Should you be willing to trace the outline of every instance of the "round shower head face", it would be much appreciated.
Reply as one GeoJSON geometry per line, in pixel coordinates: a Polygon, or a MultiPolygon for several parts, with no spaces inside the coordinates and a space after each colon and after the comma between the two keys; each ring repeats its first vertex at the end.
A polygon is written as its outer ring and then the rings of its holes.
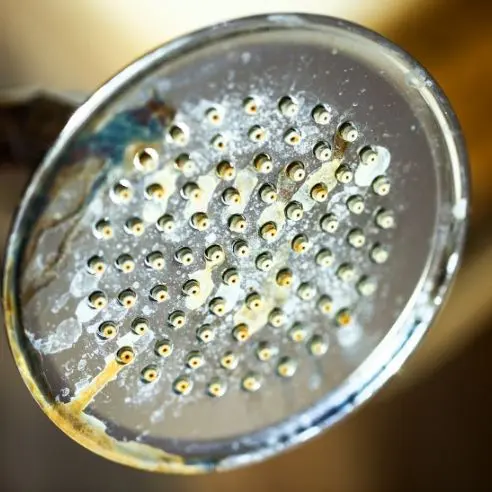
{"type": "Polygon", "coordinates": [[[150,53],[115,77],[75,113],[26,191],[9,243],[4,288],[8,331],[15,358],[36,400],[63,430],[90,449],[119,462],[150,470],[183,472],[228,468],[263,458],[310,437],[363,401],[399,367],[431,322],[457,266],[462,245],[467,207],[466,159],[452,114],[432,79],[405,54],[381,38],[356,26],[328,18],[287,15],[239,20],[193,34],[150,53]]]}

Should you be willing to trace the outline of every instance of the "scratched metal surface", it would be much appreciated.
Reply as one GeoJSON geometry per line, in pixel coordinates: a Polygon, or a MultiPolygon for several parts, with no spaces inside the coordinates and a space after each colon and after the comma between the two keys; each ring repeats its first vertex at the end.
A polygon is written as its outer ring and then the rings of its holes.
{"type": "Polygon", "coordinates": [[[18,300],[7,305],[11,313],[18,307],[20,324],[13,320],[14,338],[27,356],[27,372],[33,373],[38,399],[44,400],[60,426],[71,425],[70,435],[83,441],[76,429],[90,430],[85,444],[94,449],[103,442],[117,451],[109,457],[150,469],[167,460],[179,469],[182,455],[191,471],[228,457],[280,448],[315,432],[362,400],[397,366],[386,368],[408,340],[407,353],[426,328],[456,267],[467,203],[463,169],[459,168],[452,132],[444,136],[438,125],[452,126],[434,105],[437,91],[431,79],[388,46],[369,41],[361,45],[361,34],[342,24],[329,23],[316,31],[296,17],[253,21],[243,33],[232,35],[233,26],[210,32],[214,40],[198,46],[192,38],[173,47],[181,54],[175,58],[165,49],[150,56],[117,87],[117,95],[102,92],[75,116],[73,127],[36,176],[9,249],[8,266],[19,274],[18,300]],[[290,378],[278,377],[278,357],[267,363],[258,362],[258,342],[271,342],[278,354],[296,362],[297,372],[290,378]],[[353,264],[357,279],[367,275],[378,285],[373,296],[361,297],[356,283],[342,280],[339,266],[353,264]],[[135,153],[142,147],[153,147],[159,155],[157,170],[143,174],[134,164],[135,153]],[[285,166],[296,159],[305,163],[306,180],[293,184],[285,175],[285,166]],[[384,231],[375,225],[375,215],[381,207],[394,212],[397,228],[384,231]],[[257,173],[251,163],[259,152],[269,153],[275,166],[268,176],[257,173]],[[214,243],[225,249],[225,261],[218,267],[207,264],[203,251],[214,243]],[[309,237],[312,249],[301,257],[292,252],[290,240],[301,232],[309,237]],[[231,183],[218,178],[214,167],[225,158],[233,163],[237,174],[231,183]],[[293,198],[305,207],[302,221],[288,222],[283,209],[293,198]],[[241,204],[226,208],[220,199],[223,190],[233,184],[242,196],[241,204]],[[267,206],[257,194],[266,181],[277,186],[278,202],[267,206]],[[331,142],[333,156],[323,164],[313,155],[313,148],[320,140],[331,142]],[[131,200],[124,205],[114,198],[113,186],[122,180],[134,191],[131,200]],[[248,292],[259,292],[266,302],[253,316],[243,304],[248,292]],[[196,329],[206,322],[216,329],[216,339],[205,346],[197,340],[196,329]],[[302,321],[309,335],[305,343],[292,343],[286,329],[302,321]],[[103,257],[108,267],[101,278],[88,273],[87,261],[95,255],[103,257]],[[202,294],[191,300],[182,295],[182,286],[190,277],[200,280],[202,294]],[[203,193],[198,201],[185,200],[179,190],[189,181],[197,182],[203,193]],[[331,236],[319,229],[320,218],[330,211],[341,224],[331,236]],[[388,248],[389,260],[382,266],[370,260],[371,247],[380,242],[388,248]],[[211,223],[206,231],[197,231],[188,224],[194,212],[207,212],[211,223]],[[274,242],[263,241],[257,231],[269,220],[276,221],[279,230],[274,242]],[[263,251],[271,251],[274,266],[268,274],[258,271],[254,259],[263,251]],[[246,233],[230,232],[227,222],[233,213],[243,214],[248,222],[246,233]],[[330,248],[335,259],[331,268],[321,269],[314,259],[319,248],[330,248]],[[369,169],[360,162],[359,151],[369,145],[378,151],[378,162],[369,169]],[[298,101],[299,112],[285,117],[277,103],[286,94],[298,101]],[[145,265],[145,256],[154,251],[162,252],[166,268],[156,272],[145,265]],[[319,126],[310,115],[319,103],[331,108],[331,121],[319,126]],[[275,275],[284,267],[294,272],[294,284],[288,290],[275,284],[275,275]],[[340,138],[340,125],[352,121],[360,134],[352,145],[340,138]],[[377,196],[371,185],[380,174],[388,177],[392,187],[388,196],[377,196]],[[174,253],[185,245],[196,254],[192,265],[184,266],[174,261],[174,253]],[[125,276],[113,262],[123,253],[132,255],[136,268],[125,276]],[[240,360],[237,370],[227,371],[220,367],[220,357],[232,349],[240,360]],[[320,357],[309,355],[311,335],[321,335],[328,351],[320,357]],[[173,341],[173,354],[164,360],[155,354],[155,343],[165,338],[173,341]],[[228,267],[236,267],[241,277],[239,286],[225,286],[220,276],[228,267]],[[325,182],[330,197],[318,204],[309,196],[313,184],[325,182]],[[348,246],[347,233],[356,228],[364,231],[366,243],[361,249],[348,246]],[[148,298],[152,286],[166,284],[169,298],[159,305],[148,298]],[[128,233],[124,222],[135,216],[142,218],[145,231],[140,237],[128,233]],[[104,291],[109,304],[99,311],[88,305],[88,297],[95,291],[104,291]],[[175,216],[176,229],[164,234],[155,224],[165,212],[175,216]],[[316,287],[316,298],[306,303],[295,292],[303,281],[316,287]],[[230,334],[242,322],[250,325],[250,339],[240,345],[230,334]],[[267,316],[274,306],[285,311],[285,327],[272,327],[267,316]],[[104,321],[113,321],[119,333],[109,341],[96,334],[104,321]],[[196,167],[183,173],[173,163],[182,152],[191,155],[196,167]],[[94,225],[103,219],[110,221],[112,237],[104,241],[94,233],[94,225]],[[207,385],[217,376],[227,390],[219,399],[207,395],[207,385]],[[193,381],[190,395],[177,395],[173,386],[181,375],[193,381]],[[250,258],[238,258],[232,248],[238,237],[249,241],[250,258]],[[160,183],[165,192],[160,202],[144,199],[147,186],[160,183]],[[184,328],[170,328],[167,316],[178,309],[187,315],[184,328]],[[185,366],[188,352],[198,350],[206,363],[197,370],[185,366]],[[243,378],[254,370],[262,388],[253,392],[243,390],[243,378]],[[126,288],[136,292],[136,303],[128,310],[116,298],[126,288]],[[129,364],[118,363],[114,356],[120,347],[130,347],[136,358],[129,364]],[[224,298],[227,313],[220,318],[210,313],[210,299],[224,298]],[[347,208],[347,199],[356,195],[363,197],[365,211],[356,215],[347,208]],[[132,320],[144,316],[150,328],[143,336],[131,332],[132,320]],[[319,312],[316,303],[322,293],[330,296],[334,303],[328,315],[319,312]],[[354,173],[353,181],[344,185],[336,175],[343,163],[354,173]],[[297,146],[285,143],[285,133],[295,127],[303,135],[297,146]],[[168,136],[174,124],[186,129],[186,140],[180,143],[168,136]],[[243,100],[254,95],[259,109],[253,116],[244,111],[243,100]],[[142,382],[142,369],[155,366],[158,378],[150,383],[142,382]],[[217,106],[223,118],[219,125],[212,124],[205,111],[217,106]],[[264,129],[266,139],[252,142],[249,132],[256,125],[264,129]],[[344,307],[350,311],[349,323],[337,323],[336,313],[344,307]],[[217,133],[226,139],[223,151],[210,143],[217,133]]]}

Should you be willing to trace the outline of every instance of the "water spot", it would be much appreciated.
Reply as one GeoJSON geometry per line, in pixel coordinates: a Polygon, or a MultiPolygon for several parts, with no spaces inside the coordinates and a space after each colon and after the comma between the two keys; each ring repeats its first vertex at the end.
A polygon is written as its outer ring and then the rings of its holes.
{"type": "Polygon", "coordinates": [[[251,54],[248,52],[243,52],[241,55],[241,60],[243,64],[248,64],[250,62],[251,58],[251,54]]]}
{"type": "Polygon", "coordinates": [[[143,220],[150,223],[157,221],[159,217],[165,213],[169,198],[175,193],[176,187],[176,181],[179,175],[178,171],[169,165],[162,170],[152,174],[146,178],[145,186],[152,184],[157,184],[161,185],[164,191],[164,197],[157,202],[155,201],[147,201],[144,205],[142,213],[143,220]]]}
{"type": "Polygon", "coordinates": [[[321,378],[319,374],[312,374],[310,378],[309,379],[308,385],[310,390],[316,390],[320,387],[322,382],[321,378]]]}
{"type": "Polygon", "coordinates": [[[215,286],[212,277],[212,271],[213,265],[207,261],[206,268],[201,270],[196,271],[190,274],[189,277],[190,279],[194,279],[198,281],[200,285],[200,293],[195,296],[187,296],[186,301],[186,307],[191,310],[197,309],[204,304],[210,295],[213,290],[215,286]]]}
{"type": "Polygon", "coordinates": [[[391,155],[389,151],[385,147],[379,146],[374,146],[374,149],[377,155],[377,158],[375,162],[371,164],[360,163],[355,171],[354,178],[355,183],[359,186],[368,186],[373,182],[376,177],[384,174],[390,165],[391,155]]]}
{"type": "Polygon", "coordinates": [[[363,334],[361,326],[357,324],[350,326],[344,327],[339,330],[337,334],[337,337],[339,345],[345,348],[348,348],[356,344],[360,339],[363,334]]]}
{"type": "Polygon", "coordinates": [[[93,319],[99,312],[95,309],[91,308],[88,304],[86,299],[82,299],[78,305],[76,309],[75,315],[77,319],[80,323],[87,322],[93,319]]]}
{"type": "Polygon", "coordinates": [[[84,296],[96,289],[99,282],[99,278],[95,276],[88,274],[85,270],[81,270],[75,274],[72,281],[70,285],[70,294],[75,297],[79,297],[84,296]]]}
{"type": "Polygon", "coordinates": [[[405,81],[408,86],[417,89],[421,89],[427,85],[427,78],[424,72],[421,70],[415,69],[417,70],[412,70],[408,72],[405,76],[405,81]]]}
{"type": "Polygon", "coordinates": [[[458,220],[463,220],[466,218],[467,212],[467,200],[462,198],[454,205],[453,210],[453,216],[458,220]]]}
{"type": "Polygon", "coordinates": [[[70,294],[69,292],[65,292],[57,299],[56,300],[53,305],[51,311],[55,314],[59,313],[60,311],[66,304],[70,298],[70,294]]]}
{"type": "Polygon", "coordinates": [[[36,339],[32,333],[25,331],[32,344],[35,349],[44,354],[48,354],[59,353],[72,347],[75,342],[79,339],[82,334],[82,327],[78,320],[72,318],[68,318],[60,323],[55,330],[45,337],[36,339]]]}
{"type": "Polygon", "coordinates": [[[75,393],[76,395],[80,393],[83,389],[87,387],[91,381],[91,376],[89,375],[80,380],[75,384],[75,393]]]}

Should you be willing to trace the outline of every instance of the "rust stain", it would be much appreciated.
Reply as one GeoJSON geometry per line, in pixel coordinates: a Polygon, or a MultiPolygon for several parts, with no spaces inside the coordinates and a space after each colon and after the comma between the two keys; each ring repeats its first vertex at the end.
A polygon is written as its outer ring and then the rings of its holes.
{"type": "Polygon", "coordinates": [[[82,390],[77,396],[64,406],[75,414],[82,412],[95,397],[108,383],[116,378],[121,369],[122,369],[126,366],[120,364],[113,358],[98,375],[94,377],[87,387],[82,390]]]}
{"type": "Polygon", "coordinates": [[[102,422],[100,428],[94,423],[93,419],[82,412],[73,412],[69,405],[57,404],[44,409],[49,418],[70,437],[86,448],[108,459],[125,465],[156,472],[194,474],[207,471],[207,467],[199,465],[187,465],[182,457],[168,453],[148,445],[136,442],[121,442],[106,434],[102,422]]]}
{"type": "Polygon", "coordinates": [[[71,210],[60,219],[53,219],[41,217],[39,221],[28,245],[26,245],[25,259],[29,261],[38,242],[43,233],[48,229],[54,228],[61,223],[70,220],[78,215],[83,204],[92,182],[87,175],[100,171],[103,166],[103,161],[98,162],[99,169],[93,170],[90,164],[84,163],[79,166],[75,165],[69,168],[60,170],[50,191],[50,196],[54,196],[60,192],[66,185],[67,181],[74,180],[81,182],[84,189],[80,199],[75,203],[71,210]]]}
{"type": "Polygon", "coordinates": [[[333,155],[332,159],[336,159],[342,161],[346,151],[349,144],[342,139],[340,135],[336,133],[334,138],[333,149],[333,155]]]}
{"type": "MultiPolygon", "coordinates": [[[[28,304],[38,291],[48,286],[56,277],[54,270],[66,257],[70,242],[78,232],[78,226],[84,203],[92,184],[91,178],[92,174],[101,170],[104,164],[101,160],[85,166],[88,170],[84,173],[80,172],[74,177],[74,170],[70,168],[60,172],[60,176],[58,176],[55,183],[51,194],[55,194],[65,185],[67,181],[73,180],[82,181],[84,189],[80,198],[74,205],[72,209],[60,219],[55,219],[47,217],[42,218],[36,228],[33,232],[31,241],[26,245],[25,260],[26,263],[30,263],[36,247],[41,237],[47,231],[72,220],[74,221],[63,236],[57,251],[53,259],[47,261],[37,280],[34,280],[23,289],[22,296],[22,301],[24,305],[28,304]]],[[[80,171],[79,166],[74,167],[80,171]]]]}
{"type": "Polygon", "coordinates": [[[106,434],[104,423],[99,421],[83,412],[87,405],[106,384],[117,376],[121,368],[115,360],[111,361],[101,372],[75,400],[67,404],[59,403],[48,400],[37,384],[29,367],[18,336],[18,319],[14,299],[14,293],[10,290],[13,271],[12,263],[8,262],[5,269],[4,290],[4,297],[3,301],[6,329],[12,354],[23,380],[34,398],[46,415],[66,434],[81,445],[102,457],[124,465],[149,471],[163,473],[195,474],[204,473],[210,471],[210,465],[198,463],[191,464],[186,462],[184,458],[139,442],[121,442],[106,434]]]}
{"type": "Polygon", "coordinates": [[[94,398],[110,381],[114,380],[125,366],[113,359],[106,366],[76,398],[67,404],[57,403],[43,407],[49,418],[68,435],[85,447],[105,457],[126,465],[158,472],[198,473],[207,470],[199,465],[193,466],[186,465],[183,458],[142,443],[134,442],[121,442],[106,434],[104,423],[99,421],[83,412],[86,407],[94,398]]]}
{"type": "MultiPolygon", "coordinates": [[[[18,340],[17,334],[14,328],[17,315],[13,293],[11,291],[7,291],[4,286],[3,306],[4,310],[5,325],[12,355],[27,387],[37,400],[37,395],[42,396],[37,386],[34,381],[30,376],[30,371],[26,362],[18,340]]],[[[6,278],[12,273],[13,267],[10,260],[5,269],[6,273],[5,274],[6,278]]]]}

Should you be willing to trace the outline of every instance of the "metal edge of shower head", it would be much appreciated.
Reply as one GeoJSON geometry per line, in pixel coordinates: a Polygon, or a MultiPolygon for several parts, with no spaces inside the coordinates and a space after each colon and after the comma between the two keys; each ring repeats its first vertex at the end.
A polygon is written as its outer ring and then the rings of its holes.
{"type": "Polygon", "coordinates": [[[329,17],[303,14],[271,14],[233,20],[200,30],[172,41],[150,52],[131,64],[102,86],[74,113],[29,183],[11,228],[4,261],[3,300],[5,321],[10,347],[24,382],[43,411],[69,436],[92,451],[113,461],[153,471],[192,473],[229,469],[259,461],[309,439],[363,403],[397,371],[416,346],[432,322],[449,289],[460,262],[467,228],[470,190],[467,153],[459,124],[445,95],[426,70],[404,51],[377,33],[352,23],[329,17]],[[117,452],[89,439],[70,422],[64,421],[44,395],[32,374],[24,350],[23,330],[16,294],[18,286],[19,252],[24,249],[24,220],[29,214],[28,205],[45,173],[63,152],[65,148],[94,112],[101,109],[108,100],[157,65],[194,50],[204,44],[230,39],[244,34],[271,29],[286,30],[293,28],[316,30],[330,28],[347,30],[363,39],[381,46],[383,53],[392,57],[404,68],[417,69],[433,82],[419,90],[432,110],[446,141],[449,166],[440,171],[448,181],[450,195],[446,198],[453,206],[453,210],[443,210],[441,201],[438,209],[439,221],[447,227],[446,233],[436,237],[427,265],[415,294],[407,304],[406,313],[364,363],[335,391],[327,395],[302,416],[301,422],[296,415],[272,428],[263,430],[251,436],[252,452],[227,457],[219,461],[191,462],[177,456],[173,463],[159,466],[142,457],[133,457],[126,460],[117,452]]]}

